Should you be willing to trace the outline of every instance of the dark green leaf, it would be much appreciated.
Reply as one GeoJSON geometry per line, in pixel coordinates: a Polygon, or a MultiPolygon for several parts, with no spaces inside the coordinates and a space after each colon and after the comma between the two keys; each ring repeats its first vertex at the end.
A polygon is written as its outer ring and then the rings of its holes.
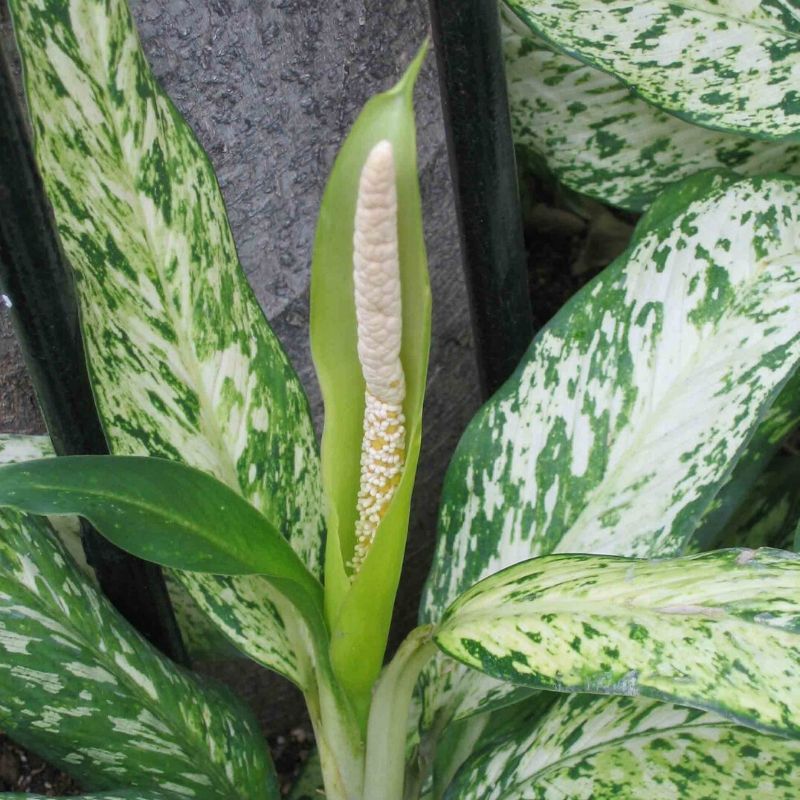
{"type": "Polygon", "coordinates": [[[92,522],[102,534],[120,547],[143,559],[179,569],[225,575],[259,574],[295,582],[319,600],[319,585],[306,569],[289,544],[269,521],[238,494],[207,474],[179,463],[157,458],[110,456],[74,456],[39,460],[0,467],[0,505],[42,515],[80,515],[92,522]]]}

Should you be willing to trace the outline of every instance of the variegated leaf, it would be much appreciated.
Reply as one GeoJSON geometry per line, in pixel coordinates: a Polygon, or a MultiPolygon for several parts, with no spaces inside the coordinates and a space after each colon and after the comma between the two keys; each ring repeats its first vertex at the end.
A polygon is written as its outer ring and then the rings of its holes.
{"type": "Polygon", "coordinates": [[[52,444],[48,436],[40,435],[0,434],[0,465],[23,462],[36,459],[49,457],[54,455],[52,444]]]}
{"type": "Polygon", "coordinates": [[[528,156],[524,160],[534,163],[543,158],[549,168],[568,188],[627,210],[643,211],[658,192],[671,183],[706,168],[728,167],[747,175],[781,172],[800,175],[800,145],[796,142],[770,142],[750,140],[742,136],[695,126],[644,102],[616,78],[553,49],[535,34],[521,35],[507,24],[504,29],[504,49],[514,144],[528,156]]]}
{"type": "Polygon", "coordinates": [[[648,102],[696,124],[765,139],[800,138],[800,10],[793,0],[652,0],[634,5],[626,0],[506,0],[507,4],[530,28],[560,50],[620,78],[648,102]]]}
{"type": "Polygon", "coordinates": [[[522,562],[480,582],[449,607],[434,638],[443,651],[474,668],[509,682],[556,690],[648,696],[713,710],[755,727],[800,738],[800,556],[778,550],[731,550],[657,561],[591,555],[554,555],[522,562]]]}
{"type": "Polygon", "coordinates": [[[90,791],[121,787],[162,791],[183,797],[228,800],[278,797],[276,782],[260,733],[248,710],[225,690],[200,681],[166,659],[135,632],[110,605],[79,574],[43,519],[1,510],[0,521],[0,726],[13,738],[77,778],[90,791]]]}
{"type": "Polygon", "coordinates": [[[449,800],[640,800],[716,800],[723,797],[732,800],[793,800],[800,792],[800,742],[745,728],[715,714],[639,698],[598,698],[578,694],[558,702],[539,724],[524,722],[476,755],[461,771],[445,796],[449,800]]]}
{"type": "MultiPolygon", "coordinates": [[[[211,473],[238,491],[277,524],[310,569],[319,575],[322,526],[318,455],[305,395],[277,340],[266,323],[241,270],[213,169],[194,135],[156,83],[142,53],[125,0],[11,0],[10,7],[25,70],[25,82],[35,138],[35,152],[54,211],[64,249],[76,272],[90,375],[107,438],[113,453],[156,455],[182,461],[211,473]]],[[[267,666],[276,667],[298,683],[305,683],[276,608],[283,600],[258,577],[215,582],[185,574],[180,578],[204,611],[212,614],[222,593],[227,599],[224,618],[215,620],[236,645],[267,666]]]]}
{"type": "MultiPolygon", "coordinates": [[[[700,552],[724,546],[771,546],[786,550],[786,540],[779,537],[773,526],[780,524],[777,517],[771,516],[770,528],[775,532],[768,539],[757,536],[749,543],[741,526],[743,511],[756,505],[765,508],[762,494],[765,490],[778,503],[777,488],[771,490],[772,480],[761,476],[765,470],[771,471],[771,462],[777,463],[781,456],[779,449],[800,425],[800,372],[795,372],[761,422],[736,465],[703,515],[702,521],[692,534],[684,552],[700,552]]],[[[788,506],[783,506],[784,521],[793,513],[788,506]]]]}
{"type": "MultiPolygon", "coordinates": [[[[751,179],[701,174],[676,185],[661,196],[639,225],[630,249],[582,291],[539,333],[515,374],[474,419],[461,440],[446,477],[440,517],[438,550],[422,602],[422,621],[435,621],[450,602],[481,578],[524,559],[552,552],[595,552],[650,557],[682,553],[800,358],[800,185],[790,178],[751,179]]],[[[465,672],[440,660],[435,674],[427,674],[426,712],[429,721],[437,706],[465,701],[470,708],[486,708],[482,678],[471,677],[461,684],[465,672]]],[[[493,703],[503,699],[505,688],[492,683],[493,703]]]]}

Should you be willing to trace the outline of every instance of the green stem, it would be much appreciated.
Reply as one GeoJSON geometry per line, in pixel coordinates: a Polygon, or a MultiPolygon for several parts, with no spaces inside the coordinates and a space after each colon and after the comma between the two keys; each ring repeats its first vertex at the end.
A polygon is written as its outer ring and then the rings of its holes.
{"type": "Polygon", "coordinates": [[[341,689],[334,685],[330,671],[325,675],[318,674],[319,682],[315,691],[306,693],[306,701],[314,732],[323,775],[326,800],[361,800],[364,766],[364,750],[359,726],[349,703],[341,689]]]}
{"type": "Polygon", "coordinates": [[[394,658],[385,669],[375,688],[368,722],[363,800],[403,800],[405,765],[405,757],[408,717],[412,696],[420,672],[437,650],[431,638],[432,626],[423,626],[412,631],[400,647],[394,658]]]}

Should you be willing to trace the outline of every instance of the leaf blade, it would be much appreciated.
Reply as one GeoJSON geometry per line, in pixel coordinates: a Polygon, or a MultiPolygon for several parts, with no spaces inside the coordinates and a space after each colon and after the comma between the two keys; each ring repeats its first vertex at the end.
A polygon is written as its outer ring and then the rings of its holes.
{"type": "MultiPolygon", "coordinates": [[[[774,448],[774,435],[795,412],[796,398],[775,399],[797,370],[798,296],[792,287],[800,275],[793,208],[800,199],[796,178],[740,179],[734,174],[714,172],[691,177],[663,193],[639,223],[629,250],[576,295],[537,336],[515,374],[476,416],[461,439],[446,476],[440,511],[437,551],[422,600],[421,622],[437,621],[448,604],[479,579],[526,558],[553,552],[602,552],[649,557],[678,555],[688,545],[764,421],[763,442],[774,448]],[[782,341],[774,348],[759,330],[780,308],[782,341]],[[760,354],[738,345],[738,335],[751,329],[751,341],[766,345],[760,354]],[[745,387],[761,371],[758,388],[752,393],[745,387]],[[788,357],[776,372],[773,358],[788,357]],[[736,230],[735,254],[729,233],[736,230]]],[[[441,658],[425,692],[428,720],[441,707],[481,710],[490,692],[502,703],[503,686],[447,665],[441,658]]]]}
{"type": "Polygon", "coordinates": [[[5,730],[16,740],[76,777],[89,790],[113,790],[122,783],[131,789],[159,790],[168,785],[180,794],[205,798],[256,797],[276,798],[278,785],[258,729],[248,711],[227,691],[205,683],[170,662],[139,636],[77,571],[44,520],[4,509],[0,511],[0,669],[0,719],[5,730]]]}
{"type": "MultiPolygon", "coordinates": [[[[141,49],[125,0],[16,0],[9,4],[23,65],[37,161],[54,210],[62,245],[76,273],[83,335],[94,394],[110,450],[119,455],[150,455],[181,461],[221,478],[274,521],[312,573],[320,575],[323,524],[317,447],[305,394],[276,337],[268,326],[239,265],[222,198],[210,163],[192,132],[155,81],[141,49]]],[[[217,621],[223,629],[236,631],[236,644],[265,666],[273,667],[272,655],[286,646],[280,615],[259,613],[272,603],[260,578],[242,577],[220,582],[218,592],[229,592],[229,617],[217,621]],[[266,636],[275,646],[260,647],[266,636]],[[248,601],[258,596],[257,609],[248,601]]],[[[178,578],[197,601],[208,608],[207,582],[185,573],[178,578]]]]}
{"type": "Polygon", "coordinates": [[[800,65],[800,14],[787,4],[696,3],[656,0],[631,11],[631,5],[621,0],[505,0],[521,20],[556,47],[620,78],[648,102],[695,124],[765,139],[800,139],[796,83],[800,65]]]}
{"type": "Polygon", "coordinates": [[[796,741],[743,728],[719,716],[641,698],[598,698],[577,694],[563,699],[540,722],[533,725],[524,722],[474,756],[458,776],[446,795],[447,800],[555,800],[632,800],[647,795],[660,798],[728,797],[737,800],[758,796],[789,800],[797,793],[797,765],[800,760],[800,747],[796,741]]]}
{"type": "Polygon", "coordinates": [[[80,515],[86,517],[111,541],[141,558],[178,569],[231,575],[260,573],[294,581],[319,596],[319,586],[277,529],[234,491],[205,473],[165,459],[117,456],[73,456],[32,461],[0,467],[0,504],[32,513],[58,515],[80,515]]]}
{"type": "Polygon", "coordinates": [[[654,697],[712,710],[749,726],[790,736],[800,737],[800,697],[793,687],[800,667],[800,557],[783,551],[729,550],[671,560],[649,561],[591,555],[549,556],[524,562],[484,580],[457,600],[447,612],[434,639],[449,655],[495,677],[539,688],[654,697]]]}
{"type": "Polygon", "coordinates": [[[532,164],[541,158],[564,185],[577,192],[630,211],[643,211],[668,184],[704,169],[727,168],[752,176],[774,172],[800,174],[800,145],[795,141],[781,142],[749,140],[740,135],[705,129],[672,116],[640,99],[613,76],[552,49],[528,30],[521,34],[507,22],[502,33],[514,144],[532,164]]]}

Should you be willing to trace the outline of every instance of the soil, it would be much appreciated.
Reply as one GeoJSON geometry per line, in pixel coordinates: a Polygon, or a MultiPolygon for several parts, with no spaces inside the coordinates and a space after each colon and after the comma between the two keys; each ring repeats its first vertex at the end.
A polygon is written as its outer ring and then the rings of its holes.
{"type": "Polygon", "coordinates": [[[0,733],[0,792],[21,792],[44,795],[50,797],[77,795],[81,789],[71,778],[15,744],[4,735],[0,733]]]}
{"type": "Polygon", "coordinates": [[[529,285],[535,328],[539,329],[549,321],[576,291],[595,276],[626,249],[635,226],[637,215],[609,208],[598,202],[562,191],[546,182],[529,178],[522,180],[522,189],[525,244],[528,254],[529,285]]]}
{"type": "MultiPolygon", "coordinates": [[[[67,775],[16,744],[0,732],[0,792],[17,792],[43,795],[49,797],[75,796],[81,793],[80,785],[67,775]]],[[[268,737],[268,743],[277,771],[282,794],[287,795],[313,750],[313,737],[310,731],[298,726],[286,734],[268,737]]]]}

